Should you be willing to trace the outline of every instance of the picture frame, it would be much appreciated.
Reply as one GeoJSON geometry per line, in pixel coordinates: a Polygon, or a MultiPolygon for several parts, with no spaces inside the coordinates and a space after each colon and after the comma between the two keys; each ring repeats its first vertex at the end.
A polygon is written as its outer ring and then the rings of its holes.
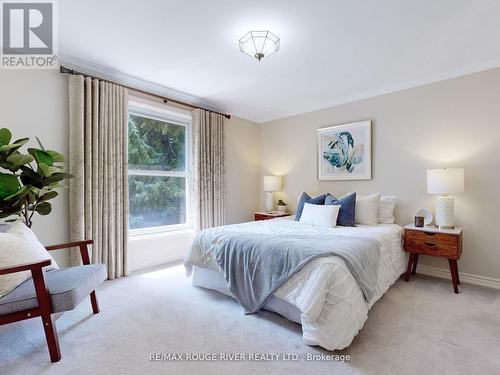
{"type": "Polygon", "coordinates": [[[321,128],[317,129],[318,147],[318,180],[371,180],[372,176],[371,139],[371,120],[363,121],[321,128]]]}

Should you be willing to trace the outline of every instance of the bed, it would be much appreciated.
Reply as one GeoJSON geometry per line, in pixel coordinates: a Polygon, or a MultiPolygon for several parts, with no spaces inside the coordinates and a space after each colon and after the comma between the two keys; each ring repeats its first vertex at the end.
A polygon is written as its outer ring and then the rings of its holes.
{"type": "Polygon", "coordinates": [[[368,302],[363,293],[343,259],[338,256],[323,257],[312,260],[274,292],[262,308],[279,314],[290,320],[301,324],[304,344],[319,346],[329,350],[339,350],[348,347],[367,319],[369,310],[383,295],[405,270],[404,253],[402,249],[402,228],[395,224],[383,224],[368,226],[325,228],[299,222],[285,218],[244,223],[211,228],[200,233],[189,251],[185,264],[188,276],[192,274],[192,285],[210,289],[233,297],[222,272],[215,259],[215,249],[220,238],[248,234],[257,234],[279,236],[290,236],[299,234],[305,236],[331,236],[333,242],[336,237],[352,237],[372,239],[378,243],[380,254],[374,296],[368,302]]]}

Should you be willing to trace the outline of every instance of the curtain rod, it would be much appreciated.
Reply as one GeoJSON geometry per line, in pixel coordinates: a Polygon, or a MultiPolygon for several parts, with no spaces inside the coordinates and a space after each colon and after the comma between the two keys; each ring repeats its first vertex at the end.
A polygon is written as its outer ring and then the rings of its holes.
{"type": "Polygon", "coordinates": [[[205,108],[188,103],[180,101],[149,92],[139,89],[121,84],[121,83],[113,81],[96,76],[86,73],[81,72],[65,67],[61,65],[59,71],[63,74],[80,75],[119,85],[143,94],[149,95],[161,99],[165,103],[169,102],[184,106],[195,109],[201,109],[224,116],[225,118],[230,119],[231,115],[215,111],[205,108]]]}

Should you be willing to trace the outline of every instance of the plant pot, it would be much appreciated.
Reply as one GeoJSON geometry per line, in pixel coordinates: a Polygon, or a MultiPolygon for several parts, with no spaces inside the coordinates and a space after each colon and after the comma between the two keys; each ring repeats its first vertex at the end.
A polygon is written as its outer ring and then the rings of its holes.
{"type": "Polygon", "coordinates": [[[288,206],[286,205],[284,206],[277,206],[278,211],[281,212],[285,213],[287,212],[287,208],[288,206]]]}

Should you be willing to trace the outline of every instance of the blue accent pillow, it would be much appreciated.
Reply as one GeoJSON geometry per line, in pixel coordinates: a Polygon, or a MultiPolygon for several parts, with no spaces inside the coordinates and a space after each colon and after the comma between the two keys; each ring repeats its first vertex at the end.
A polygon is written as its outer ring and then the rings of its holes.
{"type": "Polygon", "coordinates": [[[324,205],[325,203],[325,198],[328,196],[325,194],[323,194],[314,198],[311,198],[307,193],[303,192],[300,198],[298,205],[296,214],[295,221],[299,221],[302,214],[303,209],[305,203],[308,203],[316,205],[324,205]]]}
{"type": "Polygon", "coordinates": [[[356,196],[356,192],[355,192],[339,199],[338,199],[332,195],[328,194],[325,200],[325,205],[341,205],[340,209],[339,214],[337,218],[337,225],[342,226],[346,226],[355,227],[355,212],[356,196]]]}

